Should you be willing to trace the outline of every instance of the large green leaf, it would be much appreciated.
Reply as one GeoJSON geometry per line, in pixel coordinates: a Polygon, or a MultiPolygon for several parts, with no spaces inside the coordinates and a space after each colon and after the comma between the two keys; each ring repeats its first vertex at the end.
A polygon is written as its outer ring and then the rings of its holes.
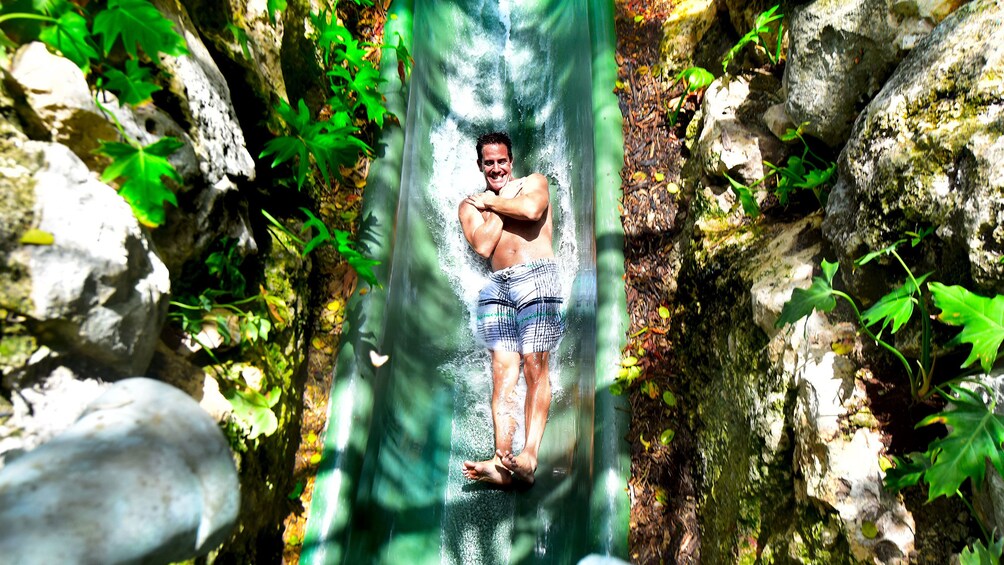
{"type": "Polygon", "coordinates": [[[753,218],[760,216],[760,208],[750,187],[735,180],[726,173],[726,178],[739,198],[745,214],[753,218]]]}
{"type": "Polygon", "coordinates": [[[137,46],[152,58],[157,58],[158,52],[170,55],[181,55],[187,53],[184,40],[174,29],[171,21],[146,0],[108,0],[107,8],[96,15],[93,24],[94,33],[102,36],[103,49],[109,54],[117,39],[121,38],[123,47],[129,55],[135,57],[137,53],[137,46]]]}
{"type": "Polygon", "coordinates": [[[302,98],[298,103],[298,108],[295,112],[289,105],[281,100],[276,109],[293,131],[293,135],[278,137],[268,141],[259,157],[273,156],[272,168],[294,157],[298,157],[298,166],[296,176],[298,188],[302,188],[309,168],[309,155],[313,157],[326,182],[330,182],[330,176],[338,174],[338,167],[352,165],[358,158],[360,152],[369,151],[369,146],[354,136],[358,129],[352,123],[351,117],[346,112],[337,112],[327,121],[313,122],[302,98]]]}
{"type": "Polygon", "coordinates": [[[918,288],[931,273],[928,273],[919,278],[916,285],[910,277],[900,286],[884,296],[870,308],[863,313],[861,317],[865,325],[870,326],[882,321],[882,331],[892,323],[892,333],[896,333],[912,316],[917,299],[915,298],[918,288]]]}
{"type": "Polygon", "coordinates": [[[904,458],[892,456],[895,466],[887,470],[884,480],[885,487],[896,492],[908,487],[918,485],[924,474],[931,465],[930,457],[925,453],[915,453],[910,453],[904,458]]]}
{"type": "Polygon", "coordinates": [[[278,387],[274,387],[266,396],[254,390],[231,390],[224,394],[233,407],[233,415],[245,425],[249,432],[248,439],[255,439],[262,435],[268,436],[274,433],[278,428],[278,420],[271,408],[275,405],[279,398],[281,391],[278,387]]]}
{"type": "Polygon", "coordinates": [[[978,540],[970,547],[964,548],[960,556],[960,561],[961,565],[1000,565],[1002,554],[1004,554],[1004,537],[994,541],[989,547],[985,546],[982,540],[978,540]]]}
{"type": "Polygon", "coordinates": [[[354,108],[361,105],[366,109],[367,120],[376,123],[378,127],[382,127],[387,110],[384,104],[383,96],[377,89],[379,83],[385,81],[380,76],[378,71],[370,62],[366,62],[354,75],[345,67],[336,67],[328,72],[329,76],[333,76],[342,79],[344,86],[355,94],[356,104],[354,108]]]}
{"type": "Polygon", "coordinates": [[[987,460],[1004,476],[1004,451],[1001,446],[1004,441],[1004,417],[994,414],[976,393],[963,388],[952,386],[955,396],[950,398],[955,408],[931,415],[917,423],[918,427],[938,423],[945,424],[949,429],[948,436],[930,442],[928,450],[933,454],[931,467],[924,474],[925,482],[929,484],[929,501],[942,495],[950,496],[956,493],[966,479],[971,479],[974,486],[982,486],[987,460]]]}
{"type": "Polygon", "coordinates": [[[793,323],[810,314],[815,310],[829,312],[835,307],[836,301],[833,295],[832,280],[838,268],[838,263],[832,263],[824,259],[820,264],[825,277],[814,277],[812,283],[808,289],[797,288],[793,290],[791,299],[783,306],[782,311],[774,327],[780,328],[787,324],[793,323]]]}
{"type": "Polygon", "coordinates": [[[112,68],[105,71],[107,81],[104,86],[109,90],[115,92],[121,104],[137,105],[150,100],[152,93],[161,90],[160,86],[149,81],[152,74],[150,70],[141,66],[137,59],[126,59],[125,72],[112,68]]]}
{"type": "Polygon", "coordinates": [[[276,12],[285,12],[287,8],[287,0],[267,0],[266,5],[269,19],[272,24],[276,24],[276,12]]]}
{"type": "Polygon", "coordinates": [[[177,205],[177,200],[173,192],[165,186],[162,177],[167,177],[179,183],[183,181],[166,157],[183,147],[183,143],[173,137],[165,137],[145,147],[138,147],[124,143],[101,141],[101,145],[95,152],[113,159],[112,163],[106,167],[101,176],[102,182],[109,182],[121,177],[125,179],[122,184],[119,192],[130,205],[139,221],[147,226],[154,227],[161,225],[165,219],[164,202],[177,205]]]}
{"type": "Polygon", "coordinates": [[[950,325],[963,327],[962,331],[946,345],[951,346],[967,343],[973,346],[970,354],[963,364],[963,369],[970,366],[979,359],[982,371],[989,372],[997,357],[1001,344],[1004,339],[1004,295],[998,295],[993,298],[988,298],[975,294],[960,286],[947,286],[933,281],[929,286],[936,306],[942,310],[938,317],[940,321],[950,325]]]}
{"type": "Polygon", "coordinates": [[[43,28],[39,34],[39,39],[68,59],[72,61],[86,73],[90,71],[90,62],[100,56],[94,46],[91,34],[87,27],[87,22],[82,16],[72,11],[67,11],[61,15],[53,25],[43,28]]]}

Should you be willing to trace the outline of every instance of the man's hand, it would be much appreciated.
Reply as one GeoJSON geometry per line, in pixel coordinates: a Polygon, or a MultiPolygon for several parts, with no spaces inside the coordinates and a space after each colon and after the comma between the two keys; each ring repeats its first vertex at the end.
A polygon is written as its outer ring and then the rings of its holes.
{"type": "Polygon", "coordinates": [[[489,209],[489,206],[487,201],[489,197],[493,198],[496,196],[486,193],[478,193],[467,197],[465,201],[473,206],[480,211],[485,211],[489,209]]]}

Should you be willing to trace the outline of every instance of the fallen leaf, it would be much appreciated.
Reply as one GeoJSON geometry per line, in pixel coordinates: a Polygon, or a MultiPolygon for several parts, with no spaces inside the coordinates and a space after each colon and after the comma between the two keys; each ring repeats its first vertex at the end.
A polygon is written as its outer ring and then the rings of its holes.
{"type": "Polygon", "coordinates": [[[42,230],[33,228],[26,231],[22,236],[20,240],[20,244],[45,245],[52,245],[54,242],[54,237],[52,233],[42,230]]]}
{"type": "Polygon", "coordinates": [[[385,364],[389,360],[389,355],[382,355],[373,350],[370,350],[369,354],[371,362],[373,366],[378,368],[385,364]]]}

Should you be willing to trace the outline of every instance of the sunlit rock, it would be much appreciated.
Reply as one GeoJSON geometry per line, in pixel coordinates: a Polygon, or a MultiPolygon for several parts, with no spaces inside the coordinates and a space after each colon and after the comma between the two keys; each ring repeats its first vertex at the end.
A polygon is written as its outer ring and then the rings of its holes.
{"type": "Polygon", "coordinates": [[[789,20],[790,46],[784,80],[788,98],[786,105],[787,113],[795,123],[809,122],[804,131],[836,147],[846,140],[861,104],[871,98],[882,86],[883,82],[892,72],[902,56],[900,48],[895,43],[897,22],[889,10],[887,0],[820,0],[794,10],[789,20]]]}
{"type": "Polygon", "coordinates": [[[81,69],[73,61],[51,54],[43,43],[34,42],[23,46],[17,51],[10,65],[9,82],[12,93],[24,102],[15,106],[29,136],[35,139],[58,142],[70,148],[80,158],[93,167],[105,161],[91,152],[99,147],[99,140],[118,140],[118,133],[113,123],[99,110],[81,69]]]}
{"type": "Polygon", "coordinates": [[[674,4],[671,12],[663,24],[662,39],[660,45],[660,53],[664,70],[668,75],[673,75],[692,64],[691,57],[707,33],[715,23],[719,3],[715,0],[683,0],[674,4]]]}
{"type": "MultiPolygon", "coordinates": [[[[999,128],[1004,115],[1004,8],[998,1],[978,0],[966,5],[944,20],[903,62],[861,116],[839,160],[839,179],[829,198],[823,230],[844,265],[870,251],[881,249],[904,237],[905,232],[933,226],[935,233],[923,249],[930,253],[926,262],[915,267],[917,274],[936,269],[941,280],[963,282],[970,278],[978,291],[1004,293],[1004,265],[1001,261],[1004,238],[1004,180],[1000,165],[1004,160],[1004,139],[999,128]]],[[[875,280],[878,266],[842,273],[853,290],[861,290],[869,279],[875,280]]],[[[883,278],[902,281],[903,273],[894,264],[883,278]]]]}
{"type": "Polygon", "coordinates": [[[168,271],[153,250],[147,235],[140,227],[129,205],[110,187],[98,181],[85,165],[64,145],[28,141],[22,147],[8,146],[0,159],[11,165],[0,170],[4,183],[33,187],[33,207],[22,212],[34,219],[30,227],[51,238],[52,242],[35,244],[19,241],[0,257],[0,276],[13,283],[0,291],[0,307],[31,320],[36,335],[121,373],[142,373],[150,361],[166,311],[170,287],[168,271]]]}
{"type": "MultiPolygon", "coordinates": [[[[705,93],[702,105],[703,124],[697,145],[696,152],[705,174],[722,179],[727,174],[741,183],[751,185],[765,176],[764,160],[777,163],[783,151],[782,144],[767,128],[763,120],[765,111],[780,100],[777,96],[779,85],[774,77],[764,74],[734,77],[726,81],[716,80],[705,93]]],[[[767,194],[761,191],[761,199],[767,194]]]]}
{"type": "Polygon", "coordinates": [[[78,421],[50,441],[10,462],[0,473],[0,554],[9,563],[170,563],[206,554],[226,538],[236,521],[240,500],[240,488],[229,445],[216,423],[188,395],[162,382],[141,378],[121,380],[89,405],[78,421]]]}

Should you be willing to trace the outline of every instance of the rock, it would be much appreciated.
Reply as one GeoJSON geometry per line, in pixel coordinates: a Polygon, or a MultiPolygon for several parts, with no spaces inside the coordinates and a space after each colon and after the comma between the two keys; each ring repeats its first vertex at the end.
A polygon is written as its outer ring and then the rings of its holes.
{"type": "Polygon", "coordinates": [[[91,378],[80,378],[66,367],[58,367],[47,377],[39,380],[34,385],[11,392],[12,408],[10,418],[0,422],[0,468],[8,460],[45,442],[69,427],[84,411],[87,405],[107,390],[110,385],[91,378]]]}
{"type": "Polygon", "coordinates": [[[51,54],[43,43],[33,42],[19,48],[12,61],[8,78],[9,87],[17,98],[22,98],[25,102],[15,106],[28,134],[35,139],[57,142],[67,146],[90,167],[97,167],[104,159],[92,153],[99,145],[99,140],[117,140],[119,136],[114,124],[99,110],[81,69],[73,61],[51,54]]]}
{"type": "MultiPolygon", "coordinates": [[[[992,0],[976,0],[949,16],[911,52],[857,121],[850,140],[839,157],[839,178],[827,203],[823,234],[831,241],[843,266],[870,251],[880,249],[925,226],[934,226],[936,234],[924,246],[932,256],[914,271],[938,270],[936,277],[949,283],[973,280],[977,292],[1004,293],[1004,265],[1000,261],[1004,242],[1004,178],[999,169],[1004,159],[1004,141],[999,127],[1004,115],[1004,6],[992,0]]],[[[842,273],[852,292],[861,293],[869,279],[890,278],[871,263],[864,268],[842,273]]],[[[904,273],[893,265],[892,280],[902,280],[904,273]]]]}
{"type": "Polygon", "coordinates": [[[12,563],[166,563],[186,560],[209,552],[224,540],[236,521],[240,500],[240,486],[229,446],[217,424],[190,397],[170,386],[148,378],[122,380],[97,399],[70,428],[45,444],[11,462],[0,471],[0,555],[12,563]]]}
{"type": "Polygon", "coordinates": [[[697,47],[714,24],[717,16],[718,0],[683,0],[674,4],[671,12],[663,24],[663,31],[659,49],[663,71],[672,77],[681,70],[691,65],[691,58],[697,47]]]}
{"type": "Polygon", "coordinates": [[[896,41],[897,26],[885,0],[819,0],[794,10],[789,21],[790,46],[783,82],[787,93],[786,110],[794,123],[809,122],[804,130],[835,148],[846,140],[863,101],[867,101],[879,90],[902,56],[896,41]]]}
{"type": "MultiPolygon", "coordinates": [[[[734,77],[728,80],[716,80],[706,91],[702,105],[703,125],[697,144],[696,153],[706,175],[722,178],[727,174],[737,181],[750,185],[765,177],[764,160],[778,163],[784,150],[782,144],[764,125],[763,116],[768,108],[779,101],[775,96],[780,87],[775,78],[763,73],[750,77],[744,76],[734,77]]],[[[766,192],[761,191],[761,201],[766,192]]]]}
{"type": "Polygon", "coordinates": [[[140,227],[131,210],[114,189],[96,180],[81,161],[63,145],[28,141],[20,148],[10,144],[0,159],[17,164],[16,168],[3,168],[4,182],[24,188],[33,185],[34,208],[21,211],[37,219],[32,226],[53,236],[52,245],[18,245],[0,259],[0,276],[12,284],[0,290],[0,307],[27,317],[37,336],[126,375],[144,372],[150,360],[165,316],[170,285],[168,272],[153,250],[147,235],[140,227]]]}
{"type": "MultiPolygon", "coordinates": [[[[856,366],[845,357],[837,355],[832,348],[834,342],[857,339],[853,326],[833,323],[818,311],[779,331],[774,326],[794,287],[809,287],[822,243],[811,238],[819,227],[820,215],[814,215],[776,232],[753,263],[751,297],[754,321],[771,339],[766,349],[772,363],[791,380],[797,391],[791,418],[791,432],[794,438],[793,472],[796,477],[796,500],[810,504],[822,512],[834,511],[838,529],[848,541],[855,558],[866,562],[905,563],[913,548],[914,520],[901,501],[884,491],[878,461],[884,447],[879,432],[867,427],[848,427],[849,421],[871,422],[865,416],[865,388],[855,377],[856,366]],[[878,529],[874,536],[862,534],[872,526],[878,529]]],[[[762,434],[770,446],[770,435],[762,434]]]]}

